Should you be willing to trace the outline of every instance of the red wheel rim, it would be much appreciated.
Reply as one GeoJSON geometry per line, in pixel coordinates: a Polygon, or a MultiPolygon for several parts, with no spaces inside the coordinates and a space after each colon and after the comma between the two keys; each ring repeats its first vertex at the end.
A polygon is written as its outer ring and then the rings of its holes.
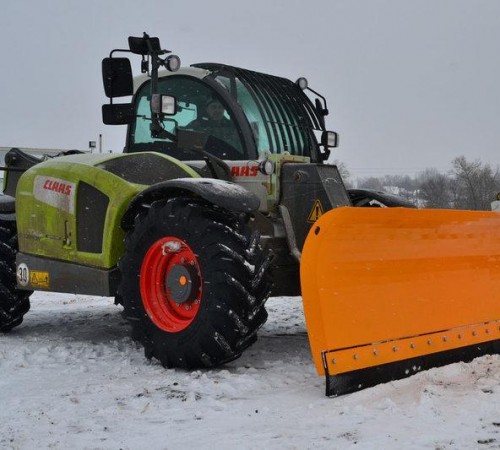
{"type": "Polygon", "coordinates": [[[178,332],[188,327],[194,320],[199,310],[202,296],[202,279],[197,257],[190,247],[183,240],[173,237],[165,237],[153,243],[148,250],[142,262],[140,274],[140,290],[143,304],[149,317],[157,327],[168,332],[178,332]]]}

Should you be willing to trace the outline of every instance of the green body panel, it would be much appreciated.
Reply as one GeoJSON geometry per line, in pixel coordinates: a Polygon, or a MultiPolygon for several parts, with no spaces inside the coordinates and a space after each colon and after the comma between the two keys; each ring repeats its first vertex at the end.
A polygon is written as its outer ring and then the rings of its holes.
{"type": "MultiPolygon", "coordinates": [[[[134,154],[87,154],[60,157],[49,160],[34,166],[23,174],[18,183],[16,193],[16,207],[19,247],[20,252],[83,265],[106,269],[114,267],[124,250],[124,233],[120,224],[123,216],[132,199],[149,185],[132,183],[97,166],[118,158],[129,158],[134,154]],[[77,197],[81,182],[91,186],[107,196],[109,201],[106,213],[101,253],[82,252],[77,250],[77,197]]],[[[194,170],[174,158],[154,153],[184,170],[187,177],[199,177],[194,170]]]]}

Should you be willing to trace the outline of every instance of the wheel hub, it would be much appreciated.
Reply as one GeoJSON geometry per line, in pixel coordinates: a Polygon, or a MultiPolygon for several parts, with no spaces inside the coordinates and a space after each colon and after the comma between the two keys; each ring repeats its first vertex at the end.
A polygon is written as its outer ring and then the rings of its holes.
{"type": "Polygon", "coordinates": [[[182,304],[190,301],[194,301],[198,295],[200,287],[198,283],[199,278],[197,273],[193,269],[193,267],[180,264],[172,267],[167,274],[165,282],[166,284],[166,290],[172,300],[177,304],[182,304]]]}
{"type": "Polygon", "coordinates": [[[151,320],[161,329],[168,332],[178,332],[188,327],[198,314],[202,297],[202,278],[197,256],[185,241],[175,237],[164,237],[153,243],[145,254],[141,267],[140,276],[140,291],[144,307],[151,320]]]}

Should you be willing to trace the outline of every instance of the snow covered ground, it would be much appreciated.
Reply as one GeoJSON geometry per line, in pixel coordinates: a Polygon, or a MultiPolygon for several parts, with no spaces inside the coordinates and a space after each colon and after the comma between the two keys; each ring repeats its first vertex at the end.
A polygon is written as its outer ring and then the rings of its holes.
{"type": "Polygon", "coordinates": [[[324,381],[315,374],[309,351],[300,298],[281,297],[268,300],[270,319],[261,332],[259,340],[243,357],[221,369],[189,373],[179,370],[165,370],[155,361],[147,362],[141,349],[129,337],[129,327],[121,315],[121,309],[105,298],[39,293],[32,296],[32,309],[21,326],[0,338],[0,449],[54,448],[59,449],[253,449],[421,449],[500,449],[500,356],[486,356],[467,364],[456,364],[338,398],[324,398],[324,381]]]}

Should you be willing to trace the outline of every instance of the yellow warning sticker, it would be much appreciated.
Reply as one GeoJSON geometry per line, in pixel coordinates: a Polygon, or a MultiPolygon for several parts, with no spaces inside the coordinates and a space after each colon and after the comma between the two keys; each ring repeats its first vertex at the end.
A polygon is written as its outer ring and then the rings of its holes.
{"type": "Polygon", "coordinates": [[[49,272],[35,271],[32,270],[30,273],[30,283],[32,287],[43,288],[49,288],[49,272]]]}
{"type": "Polygon", "coordinates": [[[320,201],[321,200],[316,199],[307,220],[307,222],[313,223],[316,221],[323,215],[324,211],[323,207],[320,201]]]}

